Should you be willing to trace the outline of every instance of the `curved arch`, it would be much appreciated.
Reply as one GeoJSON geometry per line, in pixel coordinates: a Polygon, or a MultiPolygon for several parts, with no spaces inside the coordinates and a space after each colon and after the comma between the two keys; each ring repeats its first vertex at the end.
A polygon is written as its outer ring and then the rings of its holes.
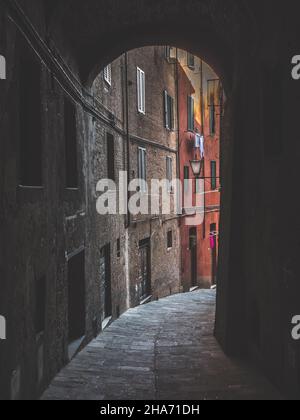
{"type": "Polygon", "coordinates": [[[152,45],[172,45],[190,51],[204,60],[222,77],[225,88],[229,88],[231,84],[235,59],[237,52],[241,53],[240,44],[245,51],[245,42],[252,37],[253,30],[253,20],[243,2],[215,0],[168,0],[152,2],[145,0],[88,0],[84,2],[77,0],[61,0],[53,12],[49,31],[55,34],[57,28],[62,27],[75,55],[81,79],[84,84],[91,85],[98,71],[126,51],[136,48],[152,45]]]}

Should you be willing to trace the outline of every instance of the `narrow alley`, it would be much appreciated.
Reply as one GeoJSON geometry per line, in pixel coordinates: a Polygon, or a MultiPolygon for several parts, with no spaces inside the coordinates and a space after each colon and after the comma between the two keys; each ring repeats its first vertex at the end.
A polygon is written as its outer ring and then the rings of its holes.
{"type": "Polygon", "coordinates": [[[252,369],[227,358],[222,352],[213,335],[215,307],[215,291],[201,291],[175,295],[128,311],[85,349],[57,376],[50,387],[43,396],[43,400],[241,400],[264,399],[276,400],[281,398],[269,383],[252,369]]]}

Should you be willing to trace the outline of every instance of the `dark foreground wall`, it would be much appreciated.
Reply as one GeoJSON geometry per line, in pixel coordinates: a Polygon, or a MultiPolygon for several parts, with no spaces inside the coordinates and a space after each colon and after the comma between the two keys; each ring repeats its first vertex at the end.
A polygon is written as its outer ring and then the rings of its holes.
{"type": "MultiPolygon", "coordinates": [[[[277,384],[294,396],[300,393],[300,362],[299,343],[290,339],[291,317],[300,312],[299,262],[299,160],[300,156],[298,110],[300,83],[291,79],[291,57],[300,51],[297,1],[276,5],[271,1],[198,0],[160,1],[153,2],[133,0],[45,1],[24,0],[19,3],[37,31],[37,35],[11,1],[1,1],[0,5],[0,54],[5,55],[9,64],[9,78],[1,87],[0,103],[1,159],[0,185],[1,267],[1,313],[11,320],[12,337],[0,346],[0,397],[17,397],[21,388],[23,398],[34,395],[37,381],[31,373],[38,359],[38,348],[26,326],[34,324],[26,319],[34,315],[27,310],[34,298],[30,292],[30,279],[43,279],[45,263],[48,267],[47,285],[51,298],[49,313],[56,315],[50,323],[48,340],[49,364],[45,378],[46,383],[65,362],[64,306],[66,291],[62,283],[67,250],[71,253],[86,246],[87,262],[91,251],[87,239],[90,227],[86,217],[90,204],[86,198],[89,153],[83,141],[78,141],[86,158],[79,162],[81,170],[77,191],[70,191],[67,200],[63,192],[62,158],[64,153],[62,143],[58,140],[62,134],[61,124],[63,87],[70,91],[77,102],[78,138],[82,138],[90,133],[92,123],[90,103],[80,86],[60,64],[62,58],[88,89],[101,67],[130,48],[154,44],[173,44],[199,54],[222,77],[227,99],[222,145],[222,197],[220,259],[216,334],[223,347],[229,354],[250,355],[277,384]],[[17,84],[22,48],[19,40],[21,30],[47,64],[41,74],[41,94],[43,106],[42,132],[47,151],[41,168],[44,179],[51,179],[49,188],[26,189],[17,187],[17,150],[19,97],[17,84]],[[70,218],[63,240],[60,234],[65,216],[75,216],[77,220],[75,225],[70,218]],[[23,368],[24,374],[20,385],[20,372],[23,368]]],[[[95,323],[93,309],[97,304],[97,296],[91,298],[87,319],[87,336],[92,336],[95,323]]]]}

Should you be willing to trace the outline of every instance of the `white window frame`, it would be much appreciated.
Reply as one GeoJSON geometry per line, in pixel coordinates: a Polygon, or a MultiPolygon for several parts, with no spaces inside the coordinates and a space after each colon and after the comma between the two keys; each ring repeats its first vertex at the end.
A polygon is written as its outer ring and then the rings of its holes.
{"type": "MultiPolygon", "coordinates": [[[[147,182],[147,153],[146,148],[140,147],[138,147],[138,179],[147,182]]],[[[140,188],[141,192],[145,193],[147,191],[143,183],[141,183],[140,188]]]]}
{"type": "Polygon", "coordinates": [[[174,115],[174,98],[170,95],[169,94],[167,90],[165,90],[164,93],[164,100],[165,128],[170,131],[174,131],[175,126],[174,115]],[[169,123],[170,121],[171,125],[169,123]]]}
{"type": "Polygon", "coordinates": [[[144,115],[146,114],[145,95],[145,72],[137,66],[137,99],[138,111],[139,113],[144,115]]]}
{"type": "Polygon", "coordinates": [[[110,86],[112,85],[112,66],[113,65],[109,64],[104,68],[104,72],[103,74],[105,82],[110,86]]]}
{"type": "Polygon", "coordinates": [[[173,188],[171,184],[173,180],[173,159],[171,156],[167,156],[166,159],[166,178],[170,184],[168,184],[168,193],[172,193],[173,192],[173,188]]]}

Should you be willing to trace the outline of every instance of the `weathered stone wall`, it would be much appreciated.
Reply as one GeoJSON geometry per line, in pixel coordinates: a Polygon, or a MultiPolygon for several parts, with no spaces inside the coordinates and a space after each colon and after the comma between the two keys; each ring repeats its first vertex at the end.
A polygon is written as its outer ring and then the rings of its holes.
{"type": "MultiPolygon", "coordinates": [[[[299,311],[298,217],[300,204],[297,198],[299,157],[298,125],[299,84],[290,78],[290,60],[299,47],[298,2],[293,0],[288,5],[267,0],[263,2],[207,0],[157,1],[154,8],[153,2],[135,0],[119,1],[103,0],[47,2],[24,0],[20,3],[46,44],[41,41],[12,6],[8,6],[12,20],[7,18],[7,2],[0,1],[0,53],[8,59],[8,80],[1,81],[0,114],[1,262],[1,315],[8,317],[9,340],[0,344],[1,397],[11,397],[11,382],[18,397],[18,375],[21,371],[22,397],[35,395],[36,344],[32,331],[32,315],[29,309],[32,301],[32,285],[34,276],[43,276],[47,266],[47,291],[50,304],[47,319],[45,381],[49,380],[66,361],[66,267],[65,254],[80,245],[86,244],[87,267],[92,256],[90,217],[76,216],[78,227],[63,235],[67,223],[65,219],[84,207],[88,215],[94,210],[94,186],[84,184],[81,178],[79,192],[66,198],[63,186],[62,97],[61,87],[69,89],[78,103],[79,141],[89,163],[89,144],[80,140],[92,136],[92,111],[84,91],[73,78],[66,78],[49,53],[47,45],[60,63],[60,55],[82,81],[91,83],[99,69],[127,50],[145,45],[173,44],[199,55],[222,77],[227,96],[222,153],[222,196],[220,262],[216,334],[224,349],[231,354],[252,354],[273,380],[294,395],[299,396],[299,343],[291,341],[289,332],[291,313],[299,311]],[[54,75],[44,69],[41,84],[44,111],[42,137],[45,148],[43,167],[46,182],[43,190],[20,189],[17,182],[18,98],[18,56],[16,40],[17,28],[13,20],[20,26],[54,75]],[[270,80],[277,89],[266,89],[270,80]],[[269,109],[273,110],[275,118],[270,118],[269,109]]],[[[88,298],[87,337],[92,335],[91,323],[97,304],[95,295],[88,298]]],[[[86,180],[90,177],[91,168],[89,164],[79,166],[86,180]]],[[[88,276],[91,290],[97,279],[88,276]]]]}

